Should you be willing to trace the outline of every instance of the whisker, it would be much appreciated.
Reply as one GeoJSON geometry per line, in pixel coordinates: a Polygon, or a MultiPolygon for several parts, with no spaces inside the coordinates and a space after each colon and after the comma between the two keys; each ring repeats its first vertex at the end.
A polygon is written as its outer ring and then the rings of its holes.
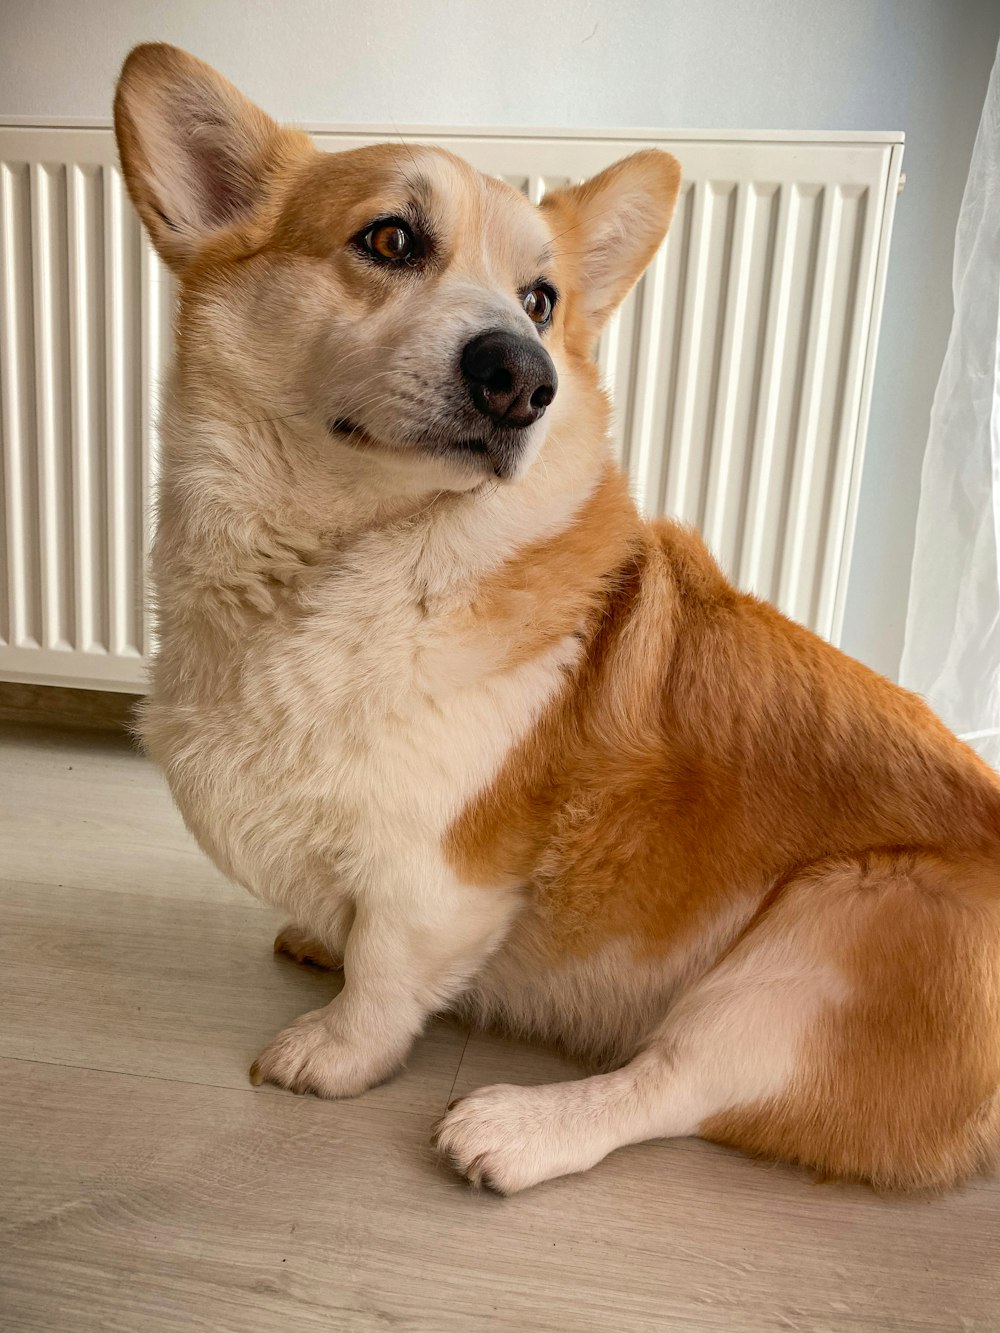
{"type": "Polygon", "coordinates": [[[410,146],[403,137],[396,122],[392,120],[393,129],[402,146],[406,149],[408,155],[415,169],[419,172],[419,166],[410,146]]]}
{"type": "Polygon", "coordinates": [[[273,417],[265,417],[242,421],[236,421],[223,418],[219,419],[223,424],[240,427],[261,424],[275,423],[310,414],[310,409],[304,409],[299,411],[273,417]]]}

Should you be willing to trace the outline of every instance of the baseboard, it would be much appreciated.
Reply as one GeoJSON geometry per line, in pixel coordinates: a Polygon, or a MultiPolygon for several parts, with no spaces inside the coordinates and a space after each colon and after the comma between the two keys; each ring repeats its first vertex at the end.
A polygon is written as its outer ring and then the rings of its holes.
{"type": "Polygon", "coordinates": [[[132,725],[135,705],[141,700],[141,695],[0,681],[0,723],[18,723],[57,727],[64,729],[128,733],[132,725]]]}

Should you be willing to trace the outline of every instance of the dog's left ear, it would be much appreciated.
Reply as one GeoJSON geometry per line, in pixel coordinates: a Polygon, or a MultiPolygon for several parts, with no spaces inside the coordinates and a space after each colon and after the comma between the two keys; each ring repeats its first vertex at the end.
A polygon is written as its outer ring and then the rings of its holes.
{"type": "Polygon", "coordinates": [[[610,315],[624,299],[655,254],[669,227],[680,187],[681,166],[673,156],[658,150],[644,150],[620,161],[580,185],[556,191],[544,198],[540,207],[550,216],[553,237],[552,250],[558,262],[561,255],[567,262],[562,267],[576,275],[574,313],[581,317],[594,341],[610,315]]]}

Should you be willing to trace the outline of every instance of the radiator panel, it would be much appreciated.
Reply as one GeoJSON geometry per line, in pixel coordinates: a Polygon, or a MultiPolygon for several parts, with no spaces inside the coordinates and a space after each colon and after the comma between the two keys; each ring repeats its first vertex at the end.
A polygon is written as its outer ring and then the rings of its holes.
{"type": "MultiPolygon", "coordinates": [[[[686,177],[672,230],[647,274],[607,329],[598,352],[602,375],[614,399],[614,441],[638,502],[650,514],[669,514],[699,527],[731,577],[835,642],[839,638],[891,221],[902,151],[899,136],[580,135],[422,131],[412,136],[449,147],[538,200],[549,190],[583,178],[638,147],[662,146],[680,157],[686,177]]],[[[144,567],[151,531],[149,498],[155,475],[157,394],[170,353],[171,281],[145,241],[129,206],[108,127],[0,126],[0,678],[141,690],[149,637],[144,567]]],[[[392,137],[395,131],[324,130],[314,137],[331,151],[392,137]]]]}
{"type": "Polygon", "coordinates": [[[150,470],[144,434],[163,360],[162,348],[144,345],[143,325],[155,311],[159,269],[140,233],[106,134],[100,134],[95,151],[75,152],[77,136],[53,132],[0,130],[0,143],[13,134],[21,154],[4,153],[0,166],[0,238],[3,252],[0,279],[0,398],[3,456],[2,594],[0,598],[0,674],[9,678],[126,688],[140,685],[147,643],[144,578],[146,512],[150,470]]]}

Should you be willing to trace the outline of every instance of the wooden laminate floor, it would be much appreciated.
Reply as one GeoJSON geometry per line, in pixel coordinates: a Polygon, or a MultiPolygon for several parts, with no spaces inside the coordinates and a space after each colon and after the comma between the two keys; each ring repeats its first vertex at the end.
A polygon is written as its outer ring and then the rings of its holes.
{"type": "Polygon", "coordinates": [[[944,1199],[882,1199],[862,1188],[815,1184],[795,1169],[761,1164],[695,1141],[651,1144],[618,1152],[589,1174],[553,1182],[509,1200],[474,1194],[436,1163],[428,1147],[428,1128],[453,1094],[487,1082],[572,1077],[574,1067],[546,1053],[439,1023],[425,1036],[401,1077],[355,1101],[327,1103],[248,1085],[247,1066],[275,1030],[331,993],[332,979],[271,955],[276,918],[218,876],[184,832],[158,774],[120,739],[25,730],[2,723],[0,788],[0,1328],[25,1333],[338,1330],[466,1331],[799,1330],[1000,1330],[1000,1184],[986,1180],[944,1199]]]}

